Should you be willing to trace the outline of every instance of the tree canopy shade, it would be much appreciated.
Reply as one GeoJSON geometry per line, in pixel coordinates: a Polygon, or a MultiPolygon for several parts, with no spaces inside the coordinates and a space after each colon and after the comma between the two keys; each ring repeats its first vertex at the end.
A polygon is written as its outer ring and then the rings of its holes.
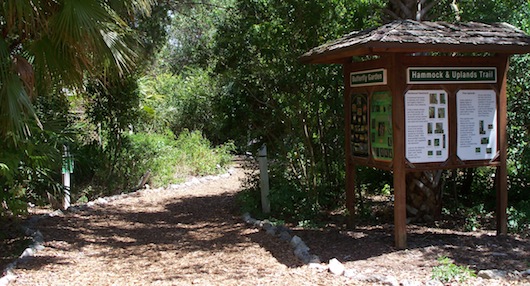
{"type": "Polygon", "coordinates": [[[29,135],[29,129],[24,122],[28,115],[35,116],[31,102],[33,96],[75,87],[82,83],[85,72],[92,74],[106,72],[122,73],[132,66],[137,55],[134,48],[138,44],[127,21],[133,18],[133,15],[144,15],[149,14],[153,0],[119,1],[73,0],[32,0],[28,1],[6,0],[0,3],[0,138],[16,138],[22,135],[29,135]],[[119,16],[130,15],[128,19],[119,16]]]}
{"type": "Polygon", "coordinates": [[[424,21],[420,22],[411,20],[397,20],[377,28],[373,28],[357,32],[353,32],[343,37],[312,49],[300,57],[300,61],[307,63],[342,63],[348,57],[391,52],[480,52],[517,54],[530,52],[530,37],[520,30],[506,23],[485,24],[472,22],[465,23],[430,22],[424,21]]]}

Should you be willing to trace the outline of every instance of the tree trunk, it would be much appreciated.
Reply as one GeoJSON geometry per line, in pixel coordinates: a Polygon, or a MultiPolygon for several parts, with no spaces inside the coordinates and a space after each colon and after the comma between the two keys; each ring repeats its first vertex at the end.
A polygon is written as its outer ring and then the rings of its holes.
{"type": "MultiPolygon", "coordinates": [[[[435,171],[413,172],[408,173],[406,177],[407,189],[407,215],[413,221],[419,221],[426,222],[435,220],[440,218],[442,207],[442,191],[444,183],[442,178],[443,170],[435,171]]],[[[420,21],[429,19],[428,13],[438,1],[430,0],[389,0],[385,11],[390,20],[401,19],[412,19],[420,21]]],[[[459,12],[457,0],[452,0],[451,7],[458,18],[459,12]]]]}
{"type": "Polygon", "coordinates": [[[407,186],[407,215],[413,222],[431,222],[440,218],[441,217],[442,203],[442,191],[444,183],[442,178],[443,170],[437,170],[435,171],[411,172],[407,174],[406,180],[407,186]]]}
{"type": "MultiPolygon", "coordinates": [[[[438,3],[438,1],[430,0],[389,0],[386,8],[384,11],[389,21],[400,19],[412,19],[418,21],[429,20],[428,14],[434,5],[438,3]]],[[[459,15],[458,7],[456,1],[454,0],[450,5],[456,15],[459,15]]]]}

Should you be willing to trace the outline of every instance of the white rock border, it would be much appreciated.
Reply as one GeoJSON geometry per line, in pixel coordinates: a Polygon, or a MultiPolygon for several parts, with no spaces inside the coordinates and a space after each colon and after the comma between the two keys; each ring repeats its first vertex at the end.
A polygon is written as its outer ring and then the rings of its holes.
{"type": "Polygon", "coordinates": [[[295,235],[293,236],[291,235],[292,231],[283,225],[277,226],[272,225],[270,221],[266,220],[257,220],[251,217],[250,213],[245,213],[242,217],[245,222],[246,223],[260,229],[264,230],[267,234],[277,238],[290,244],[294,254],[302,263],[307,264],[320,264],[321,262],[319,257],[310,253],[310,248],[305,244],[301,238],[295,235]]]}
{"type": "Polygon", "coordinates": [[[13,274],[13,270],[17,267],[18,263],[20,263],[29,259],[38,251],[44,249],[44,238],[41,232],[38,230],[33,229],[33,225],[39,220],[45,217],[50,217],[54,215],[57,211],[50,214],[43,216],[38,216],[34,217],[29,220],[27,225],[23,225],[22,228],[25,234],[32,237],[32,242],[22,253],[17,259],[6,266],[2,273],[2,277],[0,279],[0,286],[6,286],[11,282],[16,280],[17,276],[13,274]]]}
{"type": "MultiPolygon", "coordinates": [[[[343,276],[360,283],[376,283],[380,285],[401,286],[399,285],[410,286],[424,285],[437,286],[444,286],[442,282],[432,279],[426,282],[414,281],[406,279],[400,282],[394,276],[388,275],[379,275],[375,274],[367,275],[354,269],[347,269],[337,258],[331,258],[327,264],[321,262],[319,256],[309,253],[310,248],[305,244],[301,238],[295,235],[291,236],[292,231],[283,225],[276,226],[272,225],[270,221],[264,219],[263,221],[252,218],[249,213],[245,213],[242,217],[244,222],[256,228],[264,230],[269,235],[274,236],[283,241],[288,242],[293,250],[294,255],[304,264],[318,272],[328,271],[337,276],[343,276]]],[[[501,279],[507,276],[508,271],[501,271],[493,269],[494,270],[480,270],[477,275],[479,279],[501,279]]],[[[519,277],[530,277],[530,269],[523,272],[512,271],[512,275],[519,277]]]]}

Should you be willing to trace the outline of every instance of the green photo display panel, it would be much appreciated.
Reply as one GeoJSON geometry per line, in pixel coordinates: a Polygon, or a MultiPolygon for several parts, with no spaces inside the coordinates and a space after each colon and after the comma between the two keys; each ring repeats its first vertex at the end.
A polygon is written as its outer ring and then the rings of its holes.
{"type": "Polygon", "coordinates": [[[393,157],[393,144],[392,121],[392,98],[389,91],[379,91],[372,94],[370,109],[370,133],[372,153],[374,159],[382,161],[391,161],[393,157]]]}

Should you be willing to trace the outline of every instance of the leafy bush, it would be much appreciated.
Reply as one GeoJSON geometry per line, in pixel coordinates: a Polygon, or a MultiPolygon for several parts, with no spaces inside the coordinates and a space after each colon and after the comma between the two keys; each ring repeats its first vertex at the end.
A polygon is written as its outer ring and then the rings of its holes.
{"type": "Polygon", "coordinates": [[[210,139],[220,143],[219,137],[226,138],[219,133],[219,128],[220,121],[225,117],[219,112],[215,112],[214,108],[218,99],[216,87],[217,83],[214,77],[210,76],[210,71],[198,68],[192,69],[190,68],[181,74],[177,75],[165,73],[154,76],[144,77],[138,80],[141,95],[142,93],[141,108],[141,122],[138,129],[148,132],[153,132],[162,133],[170,130],[177,135],[186,130],[197,130],[210,139]]]}
{"type": "Polygon", "coordinates": [[[189,175],[197,175],[216,174],[223,170],[230,162],[232,157],[231,157],[230,152],[234,150],[234,145],[230,142],[215,148],[212,147],[210,141],[204,137],[200,131],[192,131],[184,130],[179,136],[175,142],[175,146],[179,152],[177,154],[180,165],[188,166],[190,173],[189,175]]]}
{"type": "Polygon", "coordinates": [[[459,266],[454,264],[448,257],[443,256],[438,258],[439,266],[433,267],[432,272],[432,279],[438,280],[444,283],[454,282],[453,281],[458,283],[463,282],[472,277],[476,276],[474,272],[467,266],[459,266]]]}
{"type": "MultiPolygon", "coordinates": [[[[283,164],[296,164],[296,161],[289,161],[293,159],[288,156],[284,160],[280,159],[269,160],[269,167],[268,165],[270,190],[269,197],[271,208],[271,213],[267,215],[273,218],[280,218],[289,222],[306,224],[311,220],[318,220],[324,212],[335,210],[341,205],[344,200],[343,196],[344,192],[340,191],[343,186],[330,182],[319,182],[315,188],[304,178],[294,170],[283,164]]],[[[261,202],[259,174],[251,175],[246,183],[244,191],[240,192],[238,196],[238,202],[242,211],[251,213],[255,216],[261,218],[266,217],[261,211],[261,202]]],[[[320,176],[317,180],[324,180],[320,176]]]]}
{"type": "Polygon", "coordinates": [[[191,132],[185,131],[176,138],[172,133],[162,134],[152,134],[142,133],[126,135],[123,141],[123,149],[113,168],[114,175],[109,178],[109,159],[106,153],[93,146],[87,146],[80,152],[80,156],[76,158],[77,162],[81,161],[76,168],[76,174],[92,174],[92,179],[88,182],[81,184],[81,188],[77,190],[77,197],[84,199],[120,192],[127,192],[133,190],[139,182],[141,177],[149,171],[150,175],[149,184],[154,187],[162,187],[181,182],[190,176],[216,174],[226,169],[232,158],[230,153],[233,148],[231,143],[213,148],[208,140],[198,131],[191,132]]]}
{"type": "Polygon", "coordinates": [[[1,145],[0,156],[4,162],[0,165],[0,216],[4,214],[13,215],[21,214],[26,212],[27,202],[31,202],[37,204],[42,204],[48,202],[48,196],[57,197],[62,193],[62,187],[60,173],[60,153],[53,145],[35,140],[31,142],[24,139],[17,147],[5,145],[1,145]]]}
{"type": "Polygon", "coordinates": [[[175,175],[178,164],[178,158],[174,136],[170,134],[163,135],[155,134],[137,133],[139,134],[129,135],[130,142],[130,146],[127,151],[132,159],[131,164],[137,169],[136,174],[137,180],[149,170],[151,173],[150,184],[156,187],[165,186],[176,181],[175,175]]]}
{"type": "Polygon", "coordinates": [[[191,132],[185,131],[175,140],[174,136],[170,133],[165,135],[155,134],[138,134],[130,136],[131,142],[131,147],[129,151],[134,159],[136,164],[142,167],[140,173],[144,173],[149,169],[151,172],[151,184],[156,187],[162,186],[183,181],[186,177],[191,175],[195,176],[199,175],[216,174],[224,170],[231,161],[232,144],[230,143],[213,148],[208,140],[202,136],[201,132],[197,131],[191,132]]]}
{"type": "Polygon", "coordinates": [[[25,122],[27,131],[31,136],[15,138],[3,138],[0,142],[0,216],[7,215],[17,215],[27,212],[27,202],[41,205],[48,202],[48,197],[59,197],[63,190],[60,173],[61,169],[61,157],[63,145],[71,141],[67,119],[64,111],[67,105],[64,97],[59,96],[51,97],[41,96],[35,102],[35,112],[39,116],[41,125],[39,126],[33,121],[25,122]]]}
{"type": "Polygon", "coordinates": [[[462,214],[463,219],[464,217],[464,231],[475,231],[478,229],[487,228],[487,221],[491,222],[494,216],[492,211],[490,211],[485,208],[485,204],[481,203],[469,208],[461,208],[462,214]]]}
{"type": "Polygon", "coordinates": [[[513,206],[509,207],[507,211],[508,217],[508,228],[510,232],[518,233],[525,237],[530,237],[530,201],[522,201],[513,206]]]}
{"type": "Polygon", "coordinates": [[[236,197],[236,202],[240,209],[241,213],[251,213],[255,217],[259,219],[265,218],[265,215],[261,211],[261,195],[259,187],[259,176],[251,176],[249,175],[243,183],[243,190],[238,193],[236,197]]]}

